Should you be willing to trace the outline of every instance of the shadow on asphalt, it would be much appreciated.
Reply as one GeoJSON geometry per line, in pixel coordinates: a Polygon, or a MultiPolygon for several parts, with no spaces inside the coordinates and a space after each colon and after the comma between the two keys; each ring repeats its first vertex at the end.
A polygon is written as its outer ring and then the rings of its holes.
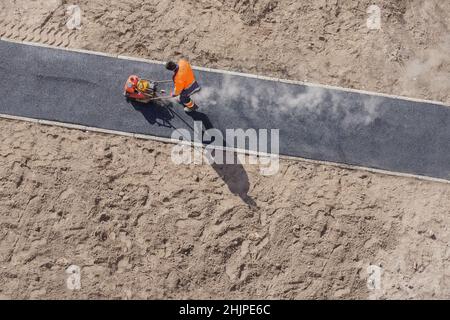
{"type": "Polygon", "coordinates": [[[165,104],[161,103],[145,103],[134,101],[129,101],[135,110],[140,112],[148,122],[152,125],[156,125],[165,127],[170,128],[174,128],[170,121],[175,117],[175,115],[170,107],[165,104]]]}

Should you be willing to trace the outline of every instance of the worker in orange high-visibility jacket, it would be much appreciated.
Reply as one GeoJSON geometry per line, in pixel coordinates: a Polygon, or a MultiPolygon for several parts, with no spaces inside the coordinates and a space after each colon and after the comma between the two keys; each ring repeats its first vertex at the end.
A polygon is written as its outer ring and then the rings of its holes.
{"type": "Polygon", "coordinates": [[[190,112],[194,111],[199,108],[192,99],[191,96],[197,92],[201,89],[195,78],[193,71],[189,62],[185,59],[181,59],[177,63],[170,61],[166,63],[166,69],[174,72],[173,79],[174,85],[175,87],[172,93],[172,97],[179,97],[180,102],[182,103],[186,112],[190,112]]]}

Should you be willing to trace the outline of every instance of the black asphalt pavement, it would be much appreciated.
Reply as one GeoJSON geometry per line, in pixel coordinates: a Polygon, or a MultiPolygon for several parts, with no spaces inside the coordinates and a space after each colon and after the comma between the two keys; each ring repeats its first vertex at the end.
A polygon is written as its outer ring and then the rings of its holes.
{"type": "Polygon", "coordinates": [[[206,126],[221,130],[230,129],[279,129],[281,154],[428,176],[450,180],[450,108],[440,105],[313,87],[211,72],[195,71],[202,90],[196,100],[200,107],[199,112],[190,116],[185,114],[181,106],[175,103],[167,105],[133,105],[125,100],[122,94],[124,82],[131,73],[153,79],[170,79],[171,75],[161,65],[24,45],[0,41],[0,113],[79,124],[115,130],[169,137],[174,129],[185,128],[191,131],[194,119],[202,120],[206,126]]]}

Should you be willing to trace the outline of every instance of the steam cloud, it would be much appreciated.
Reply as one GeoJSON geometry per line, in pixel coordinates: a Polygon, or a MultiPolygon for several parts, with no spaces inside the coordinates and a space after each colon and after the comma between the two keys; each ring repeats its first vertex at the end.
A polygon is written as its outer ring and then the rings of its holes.
{"type": "Polygon", "coordinates": [[[369,125],[380,116],[381,111],[379,107],[384,98],[373,96],[363,96],[360,100],[350,99],[348,95],[344,92],[317,87],[307,87],[303,92],[299,93],[297,89],[290,85],[283,85],[281,86],[259,81],[249,82],[245,82],[236,77],[225,75],[221,87],[216,87],[204,86],[194,99],[200,104],[214,106],[226,105],[232,103],[243,103],[247,106],[251,106],[253,112],[260,111],[264,108],[271,111],[274,117],[278,114],[288,114],[291,116],[307,117],[313,115],[317,117],[326,116],[337,121],[345,128],[358,125],[369,125]]]}

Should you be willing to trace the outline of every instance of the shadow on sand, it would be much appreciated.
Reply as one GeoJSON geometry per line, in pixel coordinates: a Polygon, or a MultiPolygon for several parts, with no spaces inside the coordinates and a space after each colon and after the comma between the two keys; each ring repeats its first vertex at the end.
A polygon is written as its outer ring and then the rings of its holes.
{"type": "MultiPolygon", "coordinates": [[[[248,176],[244,168],[238,159],[236,154],[234,154],[234,164],[218,164],[214,163],[211,165],[218,175],[225,183],[231,192],[239,197],[248,205],[252,207],[256,207],[256,203],[248,194],[250,186],[248,176]]],[[[193,127],[188,118],[183,113],[179,113],[175,111],[171,103],[160,102],[144,103],[133,101],[131,103],[135,110],[141,112],[147,121],[152,125],[157,125],[169,128],[178,129],[172,124],[172,120],[177,117],[193,132],[193,127]]],[[[212,123],[207,115],[201,112],[196,111],[191,113],[186,113],[192,120],[202,122],[203,126],[203,131],[214,128],[212,123]]],[[[209,141],[204,141],[205,144],[212,143],[209,141]]]]}
{"type": "MultiPolygon", "coordinates": [[[[239,161],[237,154],[233,153],[234,159],[233,164],[219,164],[213,163],[211,166],[216,172],[220,178],[224,181],[232,193],[239,196],[246,204],[252,207],[256,207],[257,206],[255,202],[248,194],[250,186],[248,175],[243,166],[239,161]]],[[[215,128],[206,114],[197,111],[188,114],[193,120],[202,122],[203,126],[203,131],[215,128]]],[[[211,141],[202,141],[205,144],[211,143],[211,141]]],[[[225,153],[223,158],[225,160],[225,153]]]]}

